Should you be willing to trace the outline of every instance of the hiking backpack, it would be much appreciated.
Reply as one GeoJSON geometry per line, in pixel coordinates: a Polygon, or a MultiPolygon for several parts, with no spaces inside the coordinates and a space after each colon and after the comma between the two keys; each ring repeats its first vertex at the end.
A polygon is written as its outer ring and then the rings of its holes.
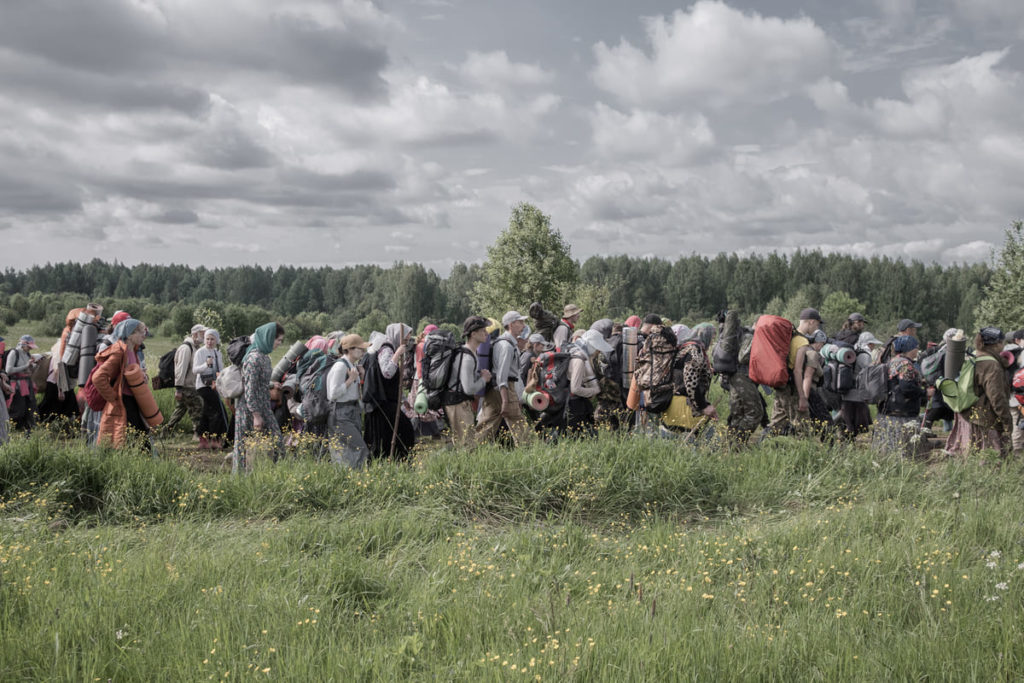
{"type": "Polygon", "coordinates": [[[227,345],[227,352],[228,358],[231,363],[240,367],[251,343],[251,336],[244,335],[233,338],[227,345]]]}
{"type": "Polygon", "coordinates": [[[660,413],[668,409],[673,393],[673,368],[678,346],[672,341],[672,335],[666,335],[663,327],[659,326],[651,330],[638,354],[634,376],[638,389],[645,392],[645,411],[652,413],[660,413]]]}
{"type": "Polygon", "coordinates": [[[423,345],[423,355],[421,363],[421,385],[425,390],[429,410],[437,410],[445,405],[445,394],[451,390],[453,361],[459,353],[461,345],[450,331],[439,329],[426,335],[423,345]]]}
{"type": "Polygon", "coordinates": [[[980,397],[976,392],[974,379],[975,375],[976,363],[983,361],[996,361],[995,357],[987,355],[977,356],[966,356],[959,375],[956,379],[948,378],[943,378],[938,382],[937,387],[941,394],[943,400],[954,412],[962,413],[973,407],[980,397]]]}
{"type": "Polygon", "coordinates": [[[1012,389],[1014,393],[1014,396],[1020,405],[1024,407],[1024,369],[1019,369],[1014,373],[1012,380],[1012,389]]]}
{"type": "Polygon", "coordinates": [[[330,402],[327,397],[326,376],[337,359],[318,349],[306,354],[296,370],[303,419],[308,424],[321,423],[327,420],[331,410],[330,402]]]}
{"type": "Polygon", "coordinates": [[[779,389],[789,383],[790,373],[788,365],[788,357],[791,343],[796,331],[791,322],[784,318],[772,315],[762,315],[758,321],[754,331],[750,350],[749,377],[755,383],[779,389]]]}
{"type": "Polygon", "coordinates": [[[528,311],[530,316],[534,321],[534,332],[541,334],[547,342],[552,341],[554,331],[560,322],[560,318],[552,312],[548,311],[538,302],[533,302],[530,306],[528,311]]]}
{"type": "MultiPolygon", "coordinates": [[[[548,414],[556,414],[565,410],[569,396],[569,362],[572,356],[568,351],[548,351],[542,353],[536,358],[533,372],[535,381],[529,383],[535,386],[535,390],[547,394],[550,402],[544,412],[548,414]]],[[[534,386],[527,386],[528,391],[534,386]]]]}
{"type": "Polygon", "coordinates": [[[96,372],[106,359],[98,360],[91,371],[81,391],[87,405],[90,409],[97,413],[102,412],[106,405],[107,401],[99,392],[94,383],[94,376],[96,372]]]}
{"type": "Polygon", "coordinates": [[[743,328],[740,324],[738,312],[728,311],[716,342],[712,351],[712,369],[714,374],[732,375],[738,370],[740,349],[743,339],[743,328]]]}
{"type": "Polygon", "coordinates": [[[920,367],[922,376],[925,382],[930,385],[934,385],[943,377],[946,352],[945,345],[942,345],[935,351],[923,359],[921,361],[920,367]]]}
{"type": "Polygon", "coordinates": [[[167,352],[160,357],[158,363],[158,375],[154,377],[153,384],[154,389],[170,388],[175,386],[175,357],[180,346],[167,352]]]}

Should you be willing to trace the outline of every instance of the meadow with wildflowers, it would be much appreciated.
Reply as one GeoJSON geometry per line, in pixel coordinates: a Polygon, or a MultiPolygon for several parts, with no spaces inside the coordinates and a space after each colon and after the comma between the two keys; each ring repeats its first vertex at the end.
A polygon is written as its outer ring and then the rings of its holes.
{"type": "Polygon", "coordinates": [[[192,469],[178,461],[64,445],[41,436],[0,447],[0,679],[5,680],[514,680],[804,680],[1009,679],[1024,676],[1024,500],[1019,463],[996,465],[979,457],[928,464],[880,457],[868,450],[787,438],[731,453],[682,446],[675,442],[604,435],[592,442],[423,453],[410,464],[376,463],[364,472],[347,472],[300,455],[242,476],[192,469]]]}

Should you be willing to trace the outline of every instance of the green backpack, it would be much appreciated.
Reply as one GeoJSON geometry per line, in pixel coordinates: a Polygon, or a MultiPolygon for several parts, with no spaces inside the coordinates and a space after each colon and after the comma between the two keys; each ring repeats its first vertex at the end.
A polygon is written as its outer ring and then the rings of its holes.
{"type": "Polygon", "coordinates": [[[986,355],[976,357],[970,356],[965,357],[959,376],[955,379],[945,378],[940,379],[937,385],[944,401],[954,412],[961,413],[969,409],[978,401],[979,397],[974,388],[975,365],[979,361],[987,360],[996,361],[994,357],[986,355]]]}

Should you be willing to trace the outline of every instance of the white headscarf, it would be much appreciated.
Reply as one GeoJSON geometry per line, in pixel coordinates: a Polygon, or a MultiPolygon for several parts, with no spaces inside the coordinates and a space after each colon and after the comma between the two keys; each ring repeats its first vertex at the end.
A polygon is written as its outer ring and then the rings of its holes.
{"type": "Polygon", "coordinates": [[[412,333],[412,328],[402,323],[390,323],[385,330],[385,335],[386,339],[396,351],[401,346],[405,338],[412,333]]]}

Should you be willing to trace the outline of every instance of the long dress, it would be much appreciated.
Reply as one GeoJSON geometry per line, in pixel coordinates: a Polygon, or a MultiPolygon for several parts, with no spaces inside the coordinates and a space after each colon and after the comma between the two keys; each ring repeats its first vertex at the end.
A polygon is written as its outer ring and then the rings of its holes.
{"type": "Polygon", "coordinates": [[[269,357],[255,349],[246,356],[242,364],[243,395],[236,400],[235,425],[235,443],[232,472],[236,473],[240,470],[250,470],[260,455],[267,455],[275,461],[283,455],[282,433],[272,410],[269,390],[271,371],[271,363],[269,357]],[[263,428],[261,432],[256,432],[253,426],[253,418],[256,413],[262,416],[263,428]]]}

